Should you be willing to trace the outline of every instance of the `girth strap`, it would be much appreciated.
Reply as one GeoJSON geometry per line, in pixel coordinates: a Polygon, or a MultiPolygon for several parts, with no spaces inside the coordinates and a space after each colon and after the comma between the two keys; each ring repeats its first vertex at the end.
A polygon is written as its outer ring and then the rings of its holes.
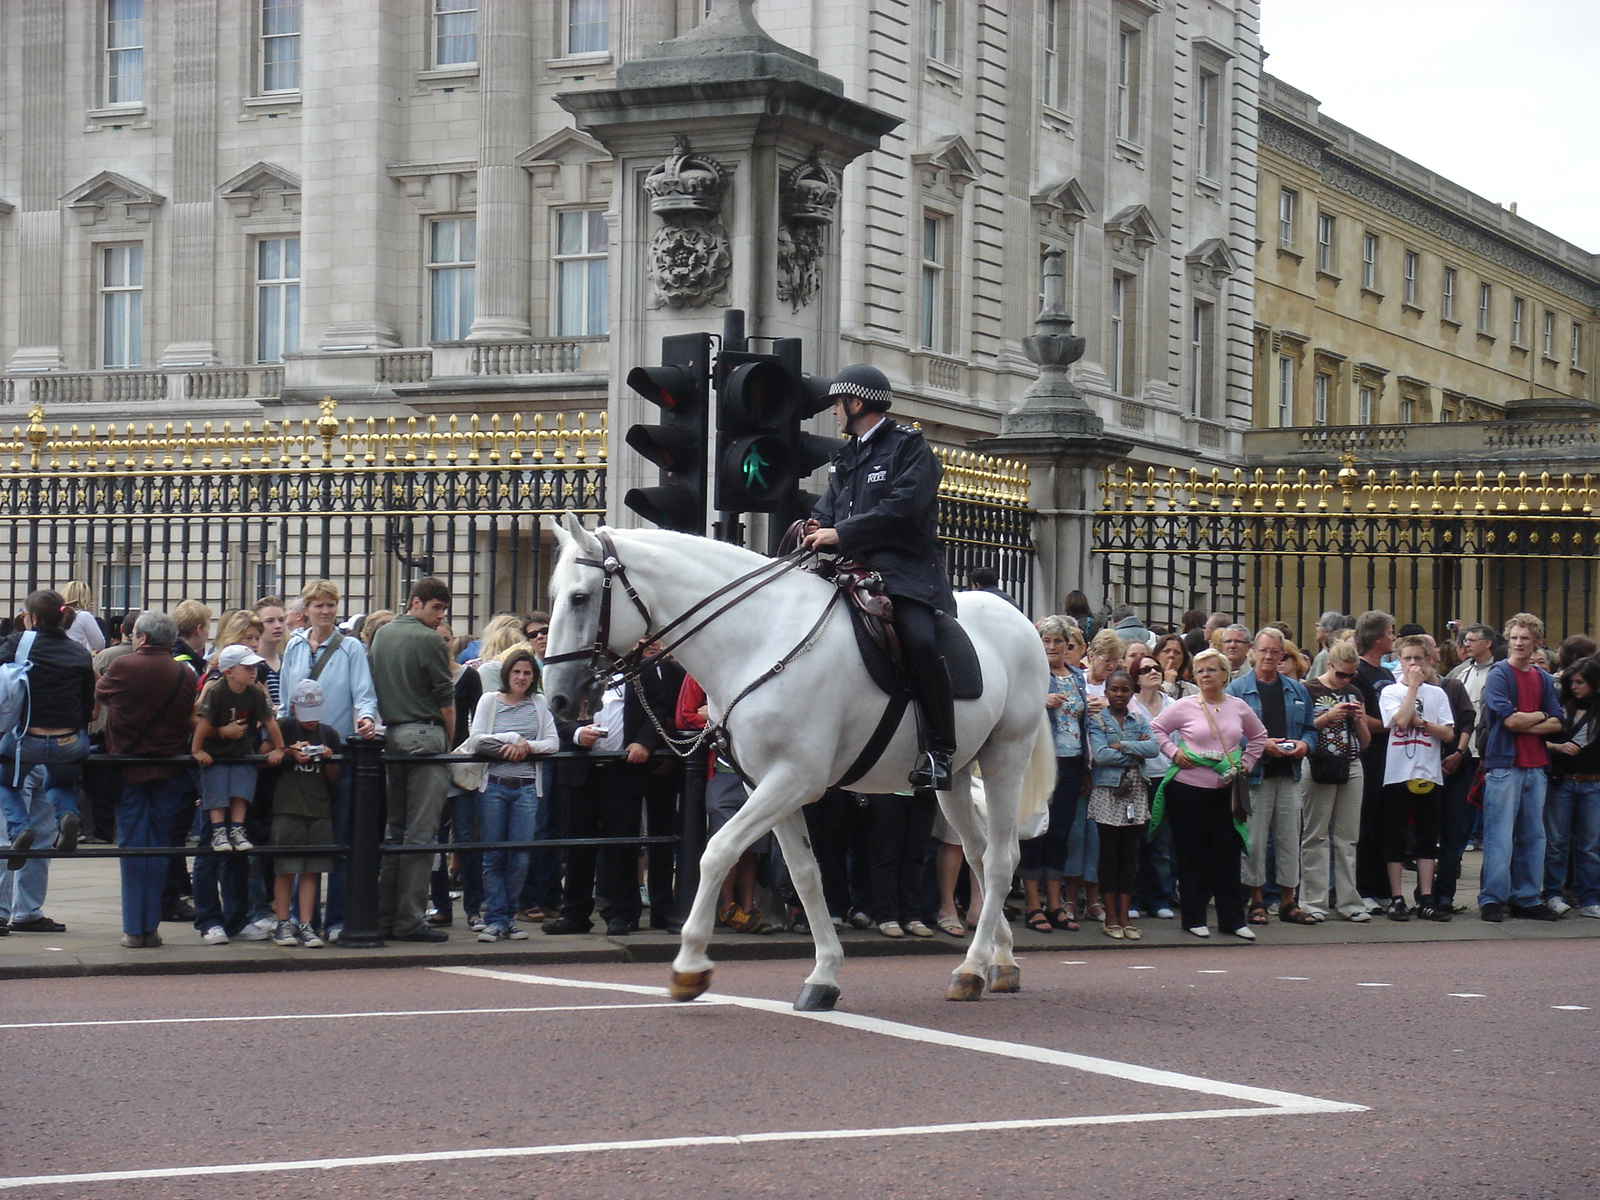
{"type": "Polygon", "coordinates": [[[861,778],[876,765],[900,724],[910,701],[910,695],[903,691],[890,696],[882,716],[865,746],[843,775],[833,786],[841,788],[847,787],[861,778]]]}

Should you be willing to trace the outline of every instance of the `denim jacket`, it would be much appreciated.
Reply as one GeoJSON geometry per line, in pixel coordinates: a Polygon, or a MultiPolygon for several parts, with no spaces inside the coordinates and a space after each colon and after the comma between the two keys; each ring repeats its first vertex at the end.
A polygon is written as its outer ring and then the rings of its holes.
{"type": "MultiPolygon", "coordinates": [[[[1298,681],[1281,673],[1279,677],[1282,685],[1286,720],[1285,738],[1304,742],[1314,751],[1318,741],[1318,732],[1314,725],[1315,713],[1307,689],[1298,681]]],[[[1245,700],[1259,719],[1261,716],[1261,702],[1256,672],[1252,669],[1226,687],[1226,693],[1245,700]]],[[[1263,780],[1263,766],[1267,760],[1264,754],[1256,763],[1249,778],[1252,787],[1263,780]]],[[[1301,778],[1303,759],[1292,759],[1293,777],[1298,782],[1301,778]]]]}
{"type": "Polygon", "coordinates": [[[1093,765],[1092,786],[1114,786],[1119,782],[1123,768],[1128,766],[1141,767],[1144,761],[1159,754],[1160,748],[1154,737],[1149,720],[1145,715],[1130,708],[1127,719],[1121,723],[1121,732],[1117,734],[1117,719],[1106,708],[1087,719],[1088,737],[1093,765]],[[1114,740],[1121,742],[1121,749],[1112,748],[1109,743],[1114,740]]]}
{"type": "MultiPolygon", "coordinates": [[[[1505,728],[1504,720],[1518,710],[1516,678],[1512,667],[1504,659],[1490,668],[1482,695],[1490,728],[1482,762],[1486,770],[1514,767],[1516,754],[1515,735],[1505,728]]],[[[1562,716],[1562,711],[1555,683],[1550,675],[1540,670],[1542,698],[1540,710],[1548,716],[1562,716]]]]}

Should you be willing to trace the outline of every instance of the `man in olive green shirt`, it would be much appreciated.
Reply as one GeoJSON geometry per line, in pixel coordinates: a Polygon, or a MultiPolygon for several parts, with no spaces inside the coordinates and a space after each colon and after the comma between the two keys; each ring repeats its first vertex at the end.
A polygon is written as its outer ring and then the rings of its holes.
{"type": "MultiPolygon", "coordinates": [[[[412,586],[406,614],[386,624],[374,637],[370,653],[373,682],[391,756],[444,754],[454,745],[454,689],[446,645],[437,630],[450,606],[449,588],[438,578],[425,577],[412,586]]],[[[387,767],[387,842],[418,845],[435,842],[448,786],[448,767],[440,762],[405,766],[391,762],[387,767]]],[[[427,854],[385,855],[379,877],[379,934],[399,941],[447,941],[448,933],[425,924],[431,861],[427,854]]]]}

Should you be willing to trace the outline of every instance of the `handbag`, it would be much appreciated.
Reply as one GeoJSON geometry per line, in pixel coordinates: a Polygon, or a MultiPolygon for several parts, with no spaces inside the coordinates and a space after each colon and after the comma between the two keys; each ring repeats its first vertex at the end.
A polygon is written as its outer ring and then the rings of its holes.
{"type": "Polygon", "coordinates": [[[1230,799],[1231,815],[1234,821],[1241,824],[1248,821],[1252,810],[1248,776],[1242,766],[1242,753],[1237,747],[1227,750],[1225,741],[1205,702],[1201,698],[1200,707],[1219,745],[1225,747],[1224,754],[1232,766],[1231,795],[1230,799]]]}
{"type": "Polygon", "coordinates": [[[1344,757],[1314,753],[1309,757],[1311,780],[1317,784],[1337,784],[1347,782],[1350,777],[1350,760],[1344,757]]]}
{"type": "MultiPolygon", "coordinates": [[[[451,785],[465,792],[481,791],[489,763],[485,761],[450,762],[448,769],[451,785]]],[[[459,755],[476,753],[472,744],[474,738],[470,736],[451,752],[459,755]]]]}

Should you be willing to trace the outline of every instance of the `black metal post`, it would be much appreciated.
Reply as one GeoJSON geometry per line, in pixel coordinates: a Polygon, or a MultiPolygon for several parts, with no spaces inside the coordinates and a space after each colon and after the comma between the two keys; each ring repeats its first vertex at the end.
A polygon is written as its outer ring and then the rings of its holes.
{"type": "Polygon", "coordinates": [[[706,794],[708,750],[703,744],[683,760],[682,823],[677,858],[677,882],[675,900],[675,918],[680,923],[686,920],[700,884],[700,861],[706,845],[706,794]]]}
{"type": "Polygon", "coordinates": [[[384,945],[378,930],[379,875],[385,814],[385,776],[382,758],[385,742],[382,737],[363,738],[353,734],[346,741],[346,768],[351,771],[351,813],[349,837],[345,923],[340,939],[340,946],[356,948],[378,948],[384,945]]]}

